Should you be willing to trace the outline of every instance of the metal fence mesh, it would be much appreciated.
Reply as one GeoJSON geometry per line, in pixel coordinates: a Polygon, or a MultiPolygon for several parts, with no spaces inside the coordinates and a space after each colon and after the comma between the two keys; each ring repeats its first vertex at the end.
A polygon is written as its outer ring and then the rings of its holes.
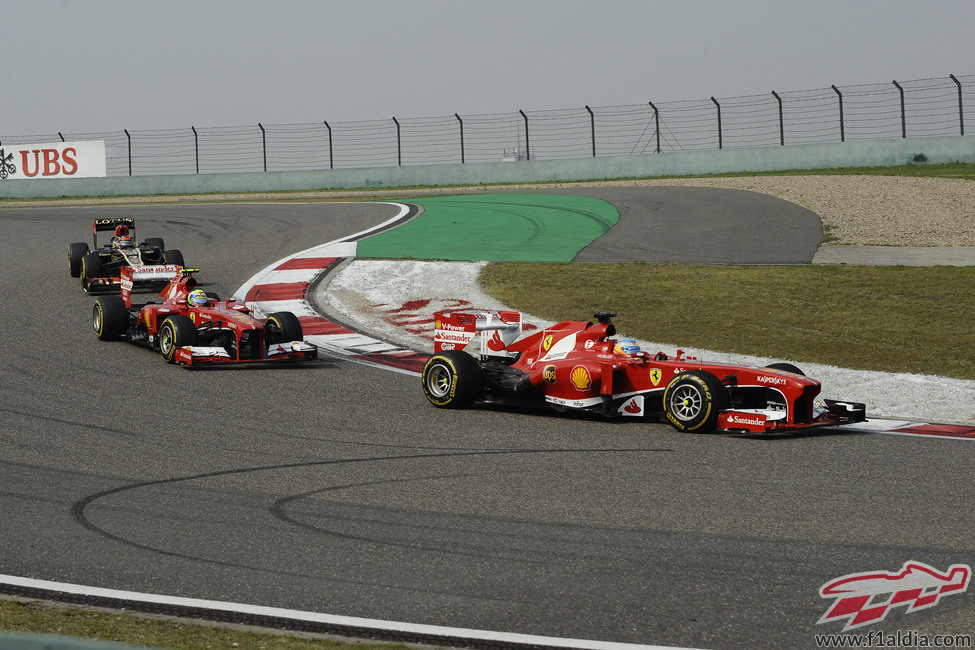
{"type": "Polygon", "coordinates": [[[81,133],[75,132],[0,136],[0,145],[54,142],[61,140],[105,140],[108,176],[304,170],[576,158],[580,157],[641,155],[650,153],[757,147],[905,137],[954,136],[975,125],[975,75],[959,76],[698,100],[501,113],[359,121],[253,125],[81,133]]]}

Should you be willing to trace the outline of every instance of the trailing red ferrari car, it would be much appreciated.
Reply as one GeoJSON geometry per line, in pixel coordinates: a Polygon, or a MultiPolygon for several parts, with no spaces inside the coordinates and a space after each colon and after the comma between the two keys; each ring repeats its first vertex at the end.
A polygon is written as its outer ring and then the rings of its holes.
{"type": "Polygon", "coordinates": [[[125,339],[160,351],[167,362],[189,366],[206,364],[245,363],[290,360],[297,361],[317,358],[317,348],[303,341],[302,327],[297,317],[291,312],[276,312],[261,320],[254,317],[247,306],[232,299],[221,301],[217,295],[197,288],[197,282],[192,274],[196,270],[177,267],[121,268],[121,296],[98,296],[93,309],[92,324],[95,335],[101,340],[125,339]],[[160,293],[163,303],[132,305],[131,290],[136,282],[166,280],[167,284],[160,293]]]}
{"type": "Polygon", "coordinates": [[[435,353],[426,363],[421,377],[426,398],[438,408],[461,408],[478,401],[548,406],[555,409],[592,411],[609,417],[643,417],[667,421],[679,431],[698,432],[717,431],[767,433],[849,424],[865,420],[865,404],[828,400],[816,402],[822,385],[790,364],[774,364],[764,368],[720,363],[705,363],[678,350],[673,357],[658,351],[654,356],[640,350],[635,341],[610,339],[617,334],[609,313],[595,314],[596,322],[564,321],[521,338],[521,313],[514,311],[487,312],[439,312],[435,314],[435,353]],[[480,333],[481,354],[479,360],[462,350],[480,333]]]}
{"type": "MultiPolygon", "coordinates": [[[[148,238],[137,244],[134,237],[135,223],[134,218],[104,218],[92,220],[92,249],[84,241],[68,244],[69,273],[71,277],[80,277],[83,289],[88,293],[105,292],[118,292],[121,279],[121,269],[126,267],[145,268],[160,266],[184,266],[184,257],[179,249],[165,250],[164,239],[156,237],[148,238]],[[99,246],[97,233],[110,230],[114,234],[106,244],[99,246]]],[[[140,288],[158,288],[158,281],[140,281],[140,288]]]]}

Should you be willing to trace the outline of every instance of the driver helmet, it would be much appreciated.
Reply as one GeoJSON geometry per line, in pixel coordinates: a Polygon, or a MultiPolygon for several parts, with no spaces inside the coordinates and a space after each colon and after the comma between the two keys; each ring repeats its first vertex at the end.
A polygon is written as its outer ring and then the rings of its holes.
{"type": "Polygon", "coordinates": [[[614,353],[621,356],[630,357],[638,355],[641,350],[635,339],[625,338],[617,341],[614,347],[614,353]]]}
{"type": "Polygon", "coordinates": [[[118,225],[115,229],[115,233],[116,237],[120,237],[129,235],[129,228],[124,225],[118,225]]]}
{"type": "Polygon", "coordinates": [[[200,289],[195,289],[188,294],[187,301],[189,305],[199,307],[207,305],[208,299],[204,291],[200,289]]]}
{"type": "Polygon", "coordinates": [[[134,246],[134,243],[132,237],[126,236],[121,236],[117,238],[119,248],[130,248],[134,246]]]}

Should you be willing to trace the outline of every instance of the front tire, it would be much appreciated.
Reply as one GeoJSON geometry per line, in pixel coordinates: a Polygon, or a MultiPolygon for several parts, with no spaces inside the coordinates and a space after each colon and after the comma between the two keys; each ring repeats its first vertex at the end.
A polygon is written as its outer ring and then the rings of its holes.
{"type": "Polygon", "coordinates": [[[805,373],[795,365],[788,363],[783,362],[781,363],[775,363],[765,366],[765,368],[775,370],[783,371],[803,376],[805,376],[805,373]]]}
{"type": "Polygon", "coordinates": [[[303,339],[303,333],[301,324],[297,317],[291,312],[277,312],[269,315],[265,322],[265,345],[269,347],[274,344],[295,341],[299,341],[303,339]]]}
{"type": "Polygon", "coordinates": [[[96,337],[100,340],[107,341],[118,340],[126,331],[128,324],[128,313],[122,298],[118,296],[104,296],[96,299],[93,309],[92,325],[96,337]]]}
{"type": "Polygon", "coordinates": [[[165,249],[165,246],[163,238],[153,237],[155,238],[146,238],[143,243],[145,246],[155,248],[159,250],[161,255],[165,249]]]}
{"type": "Polygon", "coordinates": [[[76,278],[80,276],[82,259],[88,254],[90,250],[88,244],[83,242],[70,243],[68,249],[69,270],[70,276],[76,278]]]}
{"type": "Polygon", "coordinates": [[[88,291],[90,287],[90,279],[96,277],[103,277],[104,273],[101,258],[97,253],[88,253],[81,258],[80,275],[82,286],[85,291],[88,291]]]}
{"type": "Polygon", "coordinates": [[[164,251],[163,258],[164,264],[173,264],[185,267],[185,263],[181,251],[176,249],[164,251]]]}
{"type": "Polygon", "coordinates": [[[439,353],[430,357],[424,367],[422,375],[423,390],[429,401],[435,406],[442,408],[463,408],[469,406],[481,396],[482,386],[480,366],[472,356],[458,349],[439,353]]]}
{"type": "Polygon", "coordinates": [[[162,356],[169,363],[174,363],[176,351],[181,347],[194,345],[197,341],[197,331],[195,325],[187,316],[175,315],[166,318],[159,330],[159,345],[162,356]]]}
{"type": "Polygon", "coordinates": [[[680,431],[706,433],[716,430],[719,412],[728,408],[730,402],[727,390],[717,377],[708,372],[693,370],[683,372],[675,376],[668,384],[664,392],[663,400],[666,417],[673,427],[680,431]]]}

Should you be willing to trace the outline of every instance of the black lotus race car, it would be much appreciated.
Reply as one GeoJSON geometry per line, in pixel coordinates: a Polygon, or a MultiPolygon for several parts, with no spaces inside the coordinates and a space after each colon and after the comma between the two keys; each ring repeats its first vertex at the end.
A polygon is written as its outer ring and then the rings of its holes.
{"type": "MultiPolygon", "coordinates": [[[[177,249],[166,250],[163,238],[147,238],[136,244],[134,237],[135,223],[133,218],[106,218],[92,220],[92,248],[83,242],[70,243],[68,247],[69,272],[72,277],[80,277],[85,292],[118,292],[121,280],[121,268],[125,266],[147,270],[155,270],[161,266],[184,266],[183,254],[177,249]],[[99,247],[96,234],[103,231],[114,231],[110,242],[99,247]]],[[[160,283],[149,281],[152,286],[160,283]]]]}

